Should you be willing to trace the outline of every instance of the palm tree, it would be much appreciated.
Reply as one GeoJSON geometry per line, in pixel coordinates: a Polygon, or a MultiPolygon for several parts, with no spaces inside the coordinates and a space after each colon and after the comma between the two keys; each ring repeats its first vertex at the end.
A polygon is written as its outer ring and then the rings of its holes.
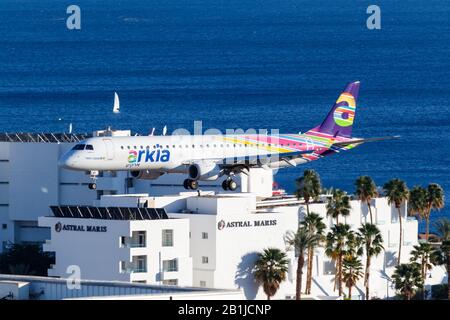
{"type": "Polygon", "coordinates": [[[365,202],[367,204],[370,216],[370,223],[374,224],[373,223],[373,218],[370,203],[372,199],[377,197],[378,195],[377,188],[375,183],[370,176],[360,176],[355,182],[356,189],[355,194],[361,202],[365,202]]]}
{"type": "Polygon", "coordinates": [[[352,287],[356,285],[357,281],[363,276],[362,269],[363,268],[360,260],[354,255],[347,255],[343,260],[343,280],[345,284],[348,288],[348,296],[350,300],[351,298],[352,287]]]}
{"type": "Polygon", "coordinates": [[[429,221],[432,209],[439,210],[443,208],[444,206],[444,192],[442,188],[439,184],[433,183],[428,185],[427,192],[428,197],[427,202],[428,205],[427,210],[425,213],[426,225],[426,240],[428,243],[429,231],[429,221]]]}
{"type": "MultiPolygon", "coordinates": [[[[304,221],[301,222],[301,225],[305,227],[311,234],[315,234],[321,238],[324,236],[324,231],[326,227],[325,223],[323,222],[323,218],[316,213],[313,212],[306,215],[304,221]]],[[[306,283],[305,294],[311,294],[312,276],[313,263],[314,251],[314,247],[310,245],[308,248],[307,257],[307,278],[306,283]]]]}
{"type": "Polygon", "coordinates": [[[349,216],[351,207],[350,204],[350,200],[347,194],[343,191],[339,189],[335,189],[333,192],[333,195],[329,200],[326,206],[327,213],[326,211],[327,216],[331,216],[331,217],[336,219],[336,224],[339,224],[339,216],[349,216]]]}
{"type": "Polygon", "coordinates": [[[409,264],[401,264],[397,266],[394,272],[392,277],[395,285],[395,289],[399,291],[407,300],[411,300],[415,293],[417,289],[423,288],[423,280],[422,278],[419,264],[415,263],[411,263],[409,264]]]}
{"type": "Polygon", "coordinates": [[[281,282],[286,279],[286,275],[288,271],[288,261],[287,257],[285,253],[279,249],[275,248],[268,248],[263,250],[263,252],[258,254],[258,258],[255,264],[254,277],[257,282],[263,285],[263,289],[269,301],[272,296],[274,296],[279,288],[281,282]]]}
{"type": "Polygon", "coordinates": [[[424,218],[428,205],[428,194],[427,190],[419,186],[415,186],[415,187],[411,189],[409,199],[408,205],[409,213],[412,215],[416,215],[420,218],[424,218]]]}
{"type": "Polygon", "coordinates": [[[336,284],[338,287],[340,297],[343,293],[342,286],[342,271],[343,259],[346,255],[350,255],[355,253],[355,248],[356,240],[354,232],[350,230],[350,226],[346,224],[337,224],[332,227],[330,232],[328,233],[326,237],[325,254],[329,257],[334,261],[336,266],[335,283],[334,289],[336,289],[336,284]]]}
{"type": "Polygon", "coordinates": [[[402,240],[403,236],[403,230],[401,213],[400,209],[403,204],[409,199],[409,191],[404,181],[397,179],[392,179],[386,183],[383,187],[386,193],[389,205],[394,204],[398,212],[399,222],[399,244],[398,261],[397,265],[400,265],[401,257],[402,240]]]}
{"type": "Polygon", "coordinates": [[[289,249],[294,248],[298,257],[297,266],[296,291],[296,299],[299,300],[301,299],[301,295],[302,279],[304,263],[305,262],[304,258],[305,252],[310,246],[315,247],[319,245],[321,241],[321,237],[315,234],[309,232],[309,230],[302,226],[298,228],[297,233],[291,232],[287,232],[285,236],[285,241],[289,249]]]}
{"type": "Polygon", "coordinates": [[[297,190],[294,192],[298,199],[304,198],[307,209],[307,214],[309,214],[309,206],[310,200],[316,198],[320,195],[321,189],[321,184],[320,177],[315,170],[308,169],[304,171],[303,176],[296,179],[297,190]]]}
{"type": "Polygon", "coordinates": [[[439,220],[436,224],[437,226],[436,230],[438,234],[438,236],[442,239],[442,243],[439,248],[435,249],[431,256],[431,262],[435,265],[444,265],[446,269],[447,273],[448,300],[450,300],[450,275],[449,277],[450,271],[450,235],[449,231],[450,225],[450,221],[445,218],[439,220]]]}
{"type": "MultiPolygon", "coordinates": [[[[419,263],[419,264],[421,268],[421,275],[424,282],[425,282],[426,277],[426,273],[427,271],[432,269],[431,258],[431,256],[434,250],[432,246],[428,243],[420,243],[419,245],[415,245],[412,250],[410,254],[411,256],[410,261],[413,262],[419,263]]],[[[423,294],[423,299],[425,299],[425,292],[423,289],[422,296],[423,294]]]]}
{"type": "Polygon", "coordinates": [[[446,218],[442,218],[440,219],[434,223],[434,226],[438,235],[441,239],[442,241],[449,240],[450,240],[450,221],[446,218]]]}
{"type": "Polygon", "coordinates": [[[368,300],[370,291],[369,289],[370,271],[371,261],[372,257],[377,256],[384,250],[383,243],[383,239],[380,231],[375,224],[368,223],[364,223],[358,230],[357,241],[360,246],[360,248],[357,253],[361,256],[364,252],[366,256],[366,261],[364,277],[365,295],[366,300],[368,300]]]}

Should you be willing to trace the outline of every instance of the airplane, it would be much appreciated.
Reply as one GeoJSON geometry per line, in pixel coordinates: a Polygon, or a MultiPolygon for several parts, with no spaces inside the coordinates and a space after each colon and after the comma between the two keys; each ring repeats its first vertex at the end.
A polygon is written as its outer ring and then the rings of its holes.
{"type": "Polygon", "coordinates": [[[227,177],[222,184],[223,189],[233,191],[238,187],[232,176],[242,173],[248,174],[250,168],[263,168],[268,170],[295,166],[319,159],[342,151],[346,151],[366,142],[399,138],[395,136],[363,139],[351,137],[360,85],[357,81],[348,84],[340,95],[324,120],[321,124],[302,134],[244,134],[222,135],[180,135],[109,137],[92,137],[80,142],[62,156],[59,165],[67,169],[89,171],[93,182],[89,184],[89,189],[96,189],[96,179],[100,171],[130,171],[132,177],[140,179],[158,179],[162,174],[181,173],[188,175],[183,183],[184,189],[198,189],[198,181],[213,181],[223,176],[227,177]]]}

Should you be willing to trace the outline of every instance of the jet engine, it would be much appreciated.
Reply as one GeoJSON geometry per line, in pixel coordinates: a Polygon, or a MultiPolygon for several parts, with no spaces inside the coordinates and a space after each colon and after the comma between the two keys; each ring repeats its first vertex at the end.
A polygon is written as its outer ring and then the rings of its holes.
{"type": "Polygon", "coordinates": [[[216,163],[208,161],[200,161],[189,165],[188,170],[189,177],[193,180],[213,181],[218,179],[219,177],[223,175],[223,171],[216,163]]]}
{"type": "Polygon", "coordinates": [[[164,172],[149,170],[138,170],[140,171],[134,170],[136,171],[131,171],[131,176],[134,178],[139,179],[150,180],[154,180],[158,178],[162,175],[164,174],[164,172]]]}

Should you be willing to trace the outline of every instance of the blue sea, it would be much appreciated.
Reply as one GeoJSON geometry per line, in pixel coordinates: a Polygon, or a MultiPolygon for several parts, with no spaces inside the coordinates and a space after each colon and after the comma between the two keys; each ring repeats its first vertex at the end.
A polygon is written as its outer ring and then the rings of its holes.
{"type": "Polygon", "coordinates": [[[0,8],[0,132],[67,132],[71,122],[75,132],[89,132],[109,126],[145,134],[154,126],[160,131],[165,124],[170,132],[178,128],[193,130],[194,121],[203,120],[203,128],[232,129],[278,129],[282,132],[304,132],[322,121],[347,82],[361,80],[361,88],[353,134],[358,137],[401,135],[401,140],[365,144],[353,150],[299,167],[280,171],[275,177],[280,186],[289,191],[294,191],[294,180],[308,167],[318,171],[325,187],[338,187],[353,193],[355,179],[361,175],[371,175],[379,186],[393,177],[404,179],[410,187],[436,182],[446,190],[446,208],[433,214],[434,218],[449,214],[450,206],[450,23],[450,2],[433,0],[377,1],[288,0],[282,1],[216,0],[111,1],[1,0],[0,8]],[[366,28],[367,6],[377,4],[381,9],[381,30],[370,30],[366,28]],[[71,3],[81,7],[81,30],[67,30],[67,8],[71,3]],[[122,112],[118,116],[111,112],[114,90],[120,94],[122,112]]]}

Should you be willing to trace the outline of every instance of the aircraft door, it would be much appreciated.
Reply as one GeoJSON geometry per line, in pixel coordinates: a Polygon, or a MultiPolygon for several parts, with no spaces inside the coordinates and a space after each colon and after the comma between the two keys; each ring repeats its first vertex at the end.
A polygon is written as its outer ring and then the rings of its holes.
{"type": "Polygon", "coordinates": [[[103,139],[104,143],[105,143],[106,153],[106,159],[109,160],[113,160],[114,156],[114,146],[111,139],[103,139]]]}

